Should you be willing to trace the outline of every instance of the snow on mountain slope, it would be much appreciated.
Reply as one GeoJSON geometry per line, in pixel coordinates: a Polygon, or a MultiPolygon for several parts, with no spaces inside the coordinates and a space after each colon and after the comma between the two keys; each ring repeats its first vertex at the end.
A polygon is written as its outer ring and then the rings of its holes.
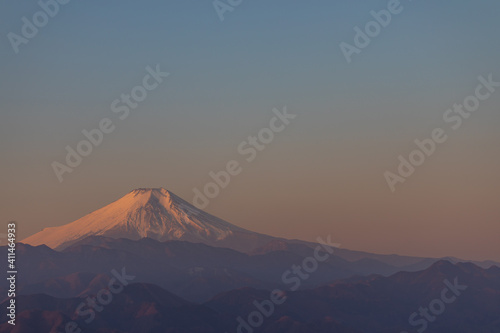
{"type": "Polygon", "coordinates": [[[271,241],[273,237],[248,231],[238,227],[200,210],[171,192],[161,188],[155,189],[135,189],[120,199],[73,222],[59,227],[47,228],[21,241],[34,246],[44,244],[55,249],[62,249],[85,237],[97,235],[115,238],[126,238],[135,240],[147,237],[161,241],[172,240],[183,240],[193,242],[199,242],[211,245],[233,248],[242,251],[247,251],[271,241]]]}
{"type": "MultiPolygon", "coordinates": [[[[135,189],[120,199],[71,223],[57,227],[47,228],[21,241],[32,246],[45,245],[57,250],[62,250],[86,238],[82,244],[91,245],[95,240],[90,236],[101,236],[114,239],[121,238],[136,240],[148,238],[160,241],[179,240],[195,243],[203,243],[211,246],[228,248],[250,254],[263,254],[275,251],[290,252],[303,256],[307,256],[309,247],[311,255],[318,244],[300,240],[290,240],[266,235],[249,231],[231,224],[199,209],[169,191],[162,188],[156,189],[135,189]]],[[[374,272],[374,265],[379,269],[387,269],[381,263],[409,271],[425,269],[438,259],[375,254],[338,248],[335,251],[335,256],[357,264],[356,271],[361,272],[374,272]]],[[[492,263],[476,263],[488,268],[492,263]]]]}

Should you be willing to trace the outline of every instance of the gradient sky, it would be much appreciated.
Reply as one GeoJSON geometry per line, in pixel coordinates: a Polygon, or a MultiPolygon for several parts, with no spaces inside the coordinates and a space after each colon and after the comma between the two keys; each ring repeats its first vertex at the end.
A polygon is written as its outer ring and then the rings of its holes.
{"type": "Polygon", "coordinates": [[[478,76],[492,74],[500,82],[500,45],[498,41],[500,2],[492,1],[402,0],[404,10],[348,65],[339,48],[341,41],[353,43],[354,26],[362,26],[371,20],[370,11],[387,8],[387,1],[350,1],[246,0],[221,22],[210,1],[71,1],[26,45],[21,45],[19,54],[14,53],[7,38],[8,32],[20,33],[22,16],[31,17],[39,8],[35,1],[5,1],[0,12],[0,87],[1,221],[17,220],[20,239],[47,227],[65,224],[106,205],[138,187],[164,187],[191,202],[194,187],[200,188],[209,180],[208,172],[222,169],[230,159],[243,160],[236,150],[239,143],[269,124],[273,108],[287,107],[289,112],[299,116],[251,163],[243,164],[243,170],[205,210],[244,228],[277,236],[310,240],[329,234],[344,247],[373,252],[425,256],[453,256],[469,259],[489,259],[500,261],[500,214],[499,189],[500,89],[456,132],[447,131],[449,138],[394,194],[389,190],[382,173],[396,170],[398,154],[408,155],[415,147],[413,140],[427,138],[435,127],[445,127],[442,118],[444,111],[474,92],[478,76]],[[146,66],[159,64],[172,75],[123,121],[116,123],[116,130],[60,184],[51,168],[52,161],[64,161],[66,144],[73,147],[84,138],[80,131],[95,128],[102,118],[118,119],[110,110],[111,102],[141,82],[146,66]]]}

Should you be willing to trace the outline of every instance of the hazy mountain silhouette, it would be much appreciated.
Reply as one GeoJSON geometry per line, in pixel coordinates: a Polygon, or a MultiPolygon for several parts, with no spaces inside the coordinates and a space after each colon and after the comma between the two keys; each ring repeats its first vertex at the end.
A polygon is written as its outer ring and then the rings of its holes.
{"type": "MultiPolygon", "coordinates": [[[[264,322],[257,332],[288,333],[292,332],[315,333],[382,333],[406,331],[411,332],[416,331],[408,322],[408,317],[420,307],[428,307],[431,301],[440,297],[446,279],[452,282],[457,278],[459,283],[468,286],[453,303],[447,304],[444,312],[433,322],[429,323],[428,332],[444,333],[455,332],[465,333],[500,332],[500,268],[494,267],[486,270],[472,264],[455,264],[445,261],[439,261],[424,271],[398,273],[388,277],[372,276],[360,281],[356,279],[341,281],[313,289],[286,292],[287,300],[282,304],[275,307],[273,313],[264,322]]],[[[255,308],[254,301],[261,302],[269,299],[269,290],[242,288],[222,293],[202,305],[185,301],[177,296],[154,285],[140,283],[130,285],[99,313],[91,324],[87,324],[73,312],[83,299],[79,298],[62,299],[40,294],[19,297],[18,323],[13,331],[11,326],[5,323],[5,313],[6,303],[1,304],[0,332],[62,332],[64,324],[73,319],[87,332],[116,333],[183,332],[236,332],[237,317],[246,318],[255,308]]]]}

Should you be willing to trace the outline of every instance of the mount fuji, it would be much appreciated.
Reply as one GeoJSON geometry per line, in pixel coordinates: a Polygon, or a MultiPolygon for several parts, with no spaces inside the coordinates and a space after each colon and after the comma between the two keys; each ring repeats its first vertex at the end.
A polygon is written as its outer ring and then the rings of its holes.
{"type": "Polygon", "coordinates": [[[118,200],[71,223],[62,226],[47,228],[21,241],[32,246],[46,245],[54,249],[61,250],[89,236],[102,236],[112,238],[125,238],[135,240],[143,238],[151,238],[159,241],[180,240],[220,247],[227,247],[243,252],[248,252],[265,245],[277,238],[249,231],[231,224],[199,209],[164,188],[140,188],[130,192],[118,200]]]}
{"type": "MultiPolygon", "coordinates": [[[[249,254],[261,254],[278,251],[289,251],[299,254],[309,253],[318,244],[306,241],[285,239],[250,231],[234,225],[201,210],[164,188],[140,188],[132,191],[116,201],[77,220],[63,226],[46,228],[20,242],[33,246],[45,245],[55,250],[60,251],[78,243],[98,246],[101,239],[128,239],[136,241],[146,238],[162,242],[169,241],[184,241],[192,243],[202,243],[210,246],[230,249],[249,254]]],[[[434,263],[438,258],[428,258],[378,254],[337,248],[334,255],[350,262],[356,262],[364,269],[373,270],[373,266],[388,265],[411,271],[424,269],[434,263]]],[[[487,268],[496,263],[490,262],[473,262],[482,267],[487,268]]],[[[459,262],[464,260],[453,258],[440,258],[459,262]]],[[[374,271],[380,272],[380,268],[374,271]]]]}

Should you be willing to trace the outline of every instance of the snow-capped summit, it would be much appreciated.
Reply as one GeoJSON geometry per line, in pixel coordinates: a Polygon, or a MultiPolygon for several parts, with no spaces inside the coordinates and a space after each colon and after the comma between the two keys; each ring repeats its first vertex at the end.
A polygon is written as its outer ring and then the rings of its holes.
{"type": "Polygon", "coordinates": [[[118,200],[71,223],[58,227],[47,228],[23,240],[21,242],[35,246],[44,244],[55,249],[62,249],[80,240],[90,236],[102,236],[116,238],[138,239],[147,237],[161,241],[172,240],[181,240],[204,243],[210,245],[234,248],[243,251],[249,251],[270,241],[273,237],[248,231],[209,214],[197,208],[164,188],[139,188],[130,192],[118,200]]]}

